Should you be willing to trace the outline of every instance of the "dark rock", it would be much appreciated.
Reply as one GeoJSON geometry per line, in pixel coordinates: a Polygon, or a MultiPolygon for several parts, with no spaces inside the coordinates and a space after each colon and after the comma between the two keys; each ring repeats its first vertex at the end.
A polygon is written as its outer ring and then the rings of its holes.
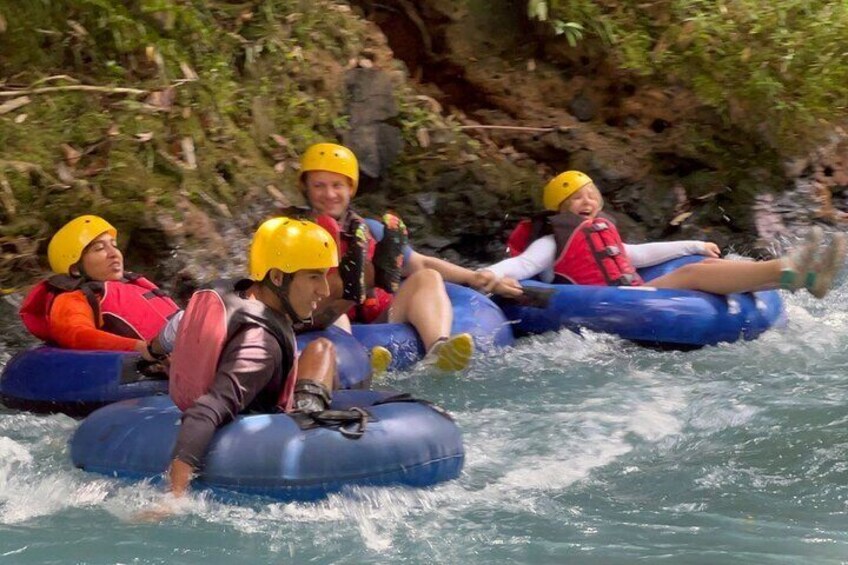
{"type": "Polygon", "coordinates": [[[366,125],[361,125],[351,128],[343,137],[343,144],[351,149],[357,157],[361,173],[372,178],[381,178],[396,159],[402,148],[402,138],[400,130],[387,124],[381,123],[373,123],[366,125]]]}
{"type": "Polygon", "coordinates": [[[452,192],[454,188],[463,184],[469,178],[469,172],[461,168],[456,169],[452,169],[444,172],[435,177],[432,181],[428,183],[429,187],[433,190],[447,192],[452,192]]]}
{"type": "Polygon", "coordinates": [[[4,365],[8,358],[7,355],[11,354],[19,349],[34,345],[38,342],[23,326],[18,315],[18,311],[25,295],[18,292],[0,296],[0,366],[4,365]]]}
{"type": "Polygon", "coordinates": [[[423,211],[428,215],[433,215],[436,210],[438,199],[437,193],[431,192],[427,192],[425,193],[420,193],[415,195],[415,200],[423,211]]]}
{"type": "Polygon", "coordinates": [[[594,101],[582,92],[580,92],[573,98],[569,104],[569,112],[579,120],[584,122],[591,121],[597,114],[597,109],[594,101]]]}
{"type": "Polygon", "coordinates": [[[457,242],[459,238],[450,238],[433,235],[429,235],[422,239],[421,243],[425,246],[431,249],[438,250],[444,249],[457,242]]]}
{"type": "Polygon", "coordinates": [[[397,105],[395,101],[392,82],[388,74],[373,68],[353,68],[346,73],[345,80],[350,128],[343,137],[343,142],[357,155],[361,172],[371,178],[380,178],[394,162],[401,151],[403,144],[400,130],[386,122],[398,116],[397,105]]]}
{"type": "Polygon", "coordinates": [[[345,83],[348,107],[350,111],[351,122],[370,123],[384,121],[391,119],[398,115],[397,105],[394,97],[393,88],[389,75],[377,69],[371,68],[352,68],[345,74],[345,83]]]}

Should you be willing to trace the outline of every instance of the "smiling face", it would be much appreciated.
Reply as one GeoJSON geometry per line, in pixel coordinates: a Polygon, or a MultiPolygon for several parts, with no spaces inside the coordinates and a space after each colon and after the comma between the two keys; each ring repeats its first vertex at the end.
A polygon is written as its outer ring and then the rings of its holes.
{"type": "Polygon", "coordinates": [[[603,205],[603,201],[599,191],[593,183],[588,183],[575,192],[575,193],[561,203],[560,208],[561,213],[568,212],[582,216],[588,219],[593,218],[599,213],[603,205]]]}
{"type": "Polygon", "coordinates": [[[330,294],[327,278],[327,269],[306,269],[294,273],[288,292],[289,303],[296,314],[302,318],[308,318],[318,306],[319,302],[330,294]]]}
{"type": "Polygon", "coordinates": [[[306,198],[313,209],[322,214],[327,214],[336,219],[341,218],[347,210],[351,200],[352,186],[350,179],[342,174],[326,171],[308,171],[303,177],[306,198]]]}
{"type": "Polygon", "coordinates": [[[114,281],[122,279],[124,274],[124,266],[122,252],[118,249],[116,239],[109,233],[105,232],[93,240],[84,250],[79,264],[87,277],[95,281],[114,281]]]}

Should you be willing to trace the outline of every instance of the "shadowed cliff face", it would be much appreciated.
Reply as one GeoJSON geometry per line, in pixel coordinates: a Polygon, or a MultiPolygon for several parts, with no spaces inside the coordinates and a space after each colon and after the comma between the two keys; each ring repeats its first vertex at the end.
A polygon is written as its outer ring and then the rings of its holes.
{"type": "Polygon", "coordinates": [[[485,144],[493,146],[521,166],[536,168],[544,178],[569,168],[584,170],[594,178],[604,193],[609,209],[618,212],[631,238],[705,238],[749,252],[769,252],[774,235],[788,235],[813,219],[837,225],[843,221],[839,211],[846,182],[848,152],[836,143],[800,160],[789,160],[719,117],[683,86],[649,83],[614,66],[601,47],[585,40],[574,47],[526,18],[526,2],[450,2],[443,0],[413,0],[397,3],[357,2],[366,17],[379,25],[395,55],[404,61],[418,86],[460,117],[467,132],[485,144]],[[773,194],[784,204],[774,208],[764,196],[773,194]],[[792,198],[778,198],[787,189],[794,192],[792,198]]]}

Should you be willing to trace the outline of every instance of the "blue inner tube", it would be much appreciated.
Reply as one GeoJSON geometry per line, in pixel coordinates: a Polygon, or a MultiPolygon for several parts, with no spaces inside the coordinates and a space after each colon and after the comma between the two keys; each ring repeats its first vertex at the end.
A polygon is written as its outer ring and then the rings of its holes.
{"type": "MultiPolygon", "coordinates": [[[[243,415],[217,432],[210,446],[202,469],[194,484],[215,490],[268,496],[280,500],[315,500],[348,486],[376,486],[399,485],[425,487],[458,477],[464,463],[464,450],[460,430],[450,418],[425,403],[414,401],[381,403],[398,393],[383,391],[336,391],[331,409],[347,409],[354,406],[365,408],[373,418],[359,439],[350,439],[335,429],[323,427],[303,430],[286,414],[243,415]]],[[[131,479],[159,479],[169,465],[178,430],[181,413],[167,397],[151,397],[120,402],[97,410],[84,420],[70,440],[71,457],[74,465],[87,471],[131,479]]]]}
{"type": "MultiPolygon", "coordinates": [[[[618,287],[571,285],[552,285],[534,281],[522,281],[522,285],[540,290],[545,296],[536,306],[520,305],[508,300],[499,302],[506,316],[514,321],[517,334],[532,334],[567,329],[578,331],[583,328],[614,335],[648,345],[685,349],[720,343],[754,339],[770,328],[783,326],[787,322],[782,301],[777,290],[721,296],[697,291],[661,289],[647,287],[618,287]]],[[[702,256],[687,256],[639,272],[647,281],[687,264],[703,260],[702,256]]]]}
{"type": "MultiPolygon", "coordinates": [[[[7,407],[46,413],[62,412],[74,416],[83,416],[102,406],[122,400],[167,393],[167,381],[146,376],[137,370],[139,355],[132,353],[105,351],[83,351],[41,346],[20,352],[11,359],[0,376],[0,399],[7,407]]],[[[424,352],[423,346],[414,329],[408,324],[353,325],[353,336],[334,326],[324,331],[310,332],[297,336],[299,350],[315,339],[325,337],[334,343],[338,359],[339,381],[342,388],[361,388],[369,385],[371,370],[369,351],[376,345],[386,346],[393,354],[392,370],[405,369],[421,359],[424,352]]],[[[511,326],[501,310],[485,296],[462,286],[447,284],[446,288],[454,308],[453,332],[471,332],[479,351],[484,352],[511,345],[514,341],[511,326]]]]}
{"type": "MultiPolygon", "coordinates": [[[[17,353],[9,362],[0,376],[0,399],[6,407],[42,413],[63,413],[73,416],[84,416],[101,407],[118,401],[155,395],[168,395],[168,381],[164,375],[146,375],[138,370],[139,356],[134,353],[110,351],[91,351],[71,350],[47,346],[40,346],[17,353]]],[[[370,382],[370,361],[367,350],[351,335],[335,327],[319,332],[311,332],[298,336],[298,346],[301,350],[311,341],[319,337],[325,337],[334,343],[337,354],[340,384],[342,388],[353,388],[365,386],[370,382]]]]}
{"type": "MultiPolygon", "coordinates": [[[[485,353],[514,344],[514,337],[511,324],[502,311],[491,299],[472,289],[451,283],[445,283],[446,290],[453,306],[454,315],[451,333],[469,332],[473,337],[477,351],[485,353]]],[[[421,359],[425,353],[423,344],[410,324],[376,323],[374,324],[355,324],[352,328],[353,334],[368,350],[377,345],[385,347],[393,354],[393,360],[390,369],[395,370],[406,369],[421,359]]]]}
{"type": "Polygon", "coordinates": [[[148,377],[137,370],[138,354],[112,351],[79,351],[46,346],[41,346],[19,352],[7,363],[0,378],[0,399],[6,407],[45,413],[64,413],[74,416],[82,416],[106,404],[126,399],[162,394],[167,394],[168,382],[162,378],[148,377]]]}

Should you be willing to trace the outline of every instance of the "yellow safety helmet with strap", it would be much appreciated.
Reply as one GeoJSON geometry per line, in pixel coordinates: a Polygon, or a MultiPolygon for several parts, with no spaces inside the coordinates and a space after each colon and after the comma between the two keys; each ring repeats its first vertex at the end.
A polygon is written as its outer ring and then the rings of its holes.
{"type": "Polygon", "coordinates": [[[84,250],[91,242],[104,233],[109,233],[112,237],[117,238],[117,229],[101,217],[92,215],[83,215],[72,220],[59,229],[51,239],[48,245],[48,259],[51,269],[57,274],[69,274],[70,267],[80,261],[84,250]]]}
{"type": "Polygon", "coordinates": [[[338,266],[338,250],[335,240],[325,229],[312,222],[284,217],[277,217],[265,221],[256,231],[251,244],[249,258],[249,275],[252,280],[262,281],[270,269],[275,268],[285,273],[292,273],[307,269],[328,269],[338,266]]]}
{"type": "Polygon", "coordinates": [[[352,151],[346,147],[332,143],[318,143],[309,147],[303,155],[300,162],[301,169],[300,180],[301,191],[305,192],[306,188],[303,175],[310,171],[327,171],[343,175],[349,178],[351,182],[351,197],[357,193],[359,174],[358,161],[352,151]]]}
{"type": "Polygon", "coordinates": [[[591,178],[582,172],[573,170],[561,173],[548,182],[543,191],[543,203],[546,210],[558,212],[559,208],[563,201],[572,195],[585,185],[593,182],[591,178]]]}

